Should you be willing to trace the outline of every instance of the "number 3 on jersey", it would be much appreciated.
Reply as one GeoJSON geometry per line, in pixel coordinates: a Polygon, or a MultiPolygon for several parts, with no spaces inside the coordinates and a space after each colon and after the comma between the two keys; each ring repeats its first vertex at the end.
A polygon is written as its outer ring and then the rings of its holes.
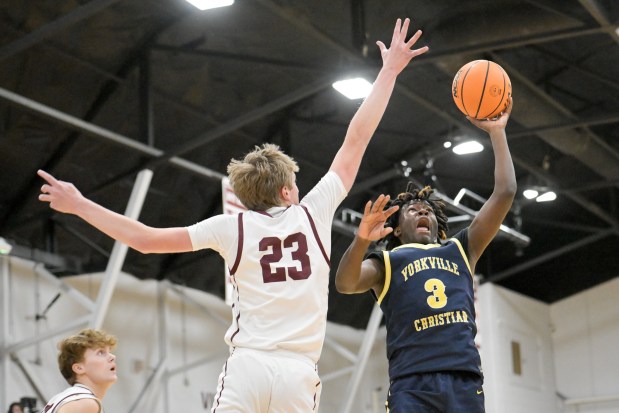
{"type": "Polygon", "coordinates": [[[436,309],[443,308],[447,303],[447,297],[445,294],[445,284],[440,280],[435,278],[431,278],[426,281],[424,285],[425,290],[432,293],[432,295],[428,296],[427,301],[428,304],[431,308],[436,309]]]}
{"type": "Polygon", "coordinates": [[[286,281],[286,275],[295,280],[300,280],[307,279],[311,274],[310,258],[307,253],[308,247],[306,238],[303,233],[295,233],[288,236],[283,240],[276,237],[265,237],[259,242],[259,251],[271,251],[261,257],[260,261],[264,283],[279,282],[286,281]],[[290,255],[293,260],[293,265],[286,266],[289,262],[281,263],[284,250],[290,250],[290,255]]]}

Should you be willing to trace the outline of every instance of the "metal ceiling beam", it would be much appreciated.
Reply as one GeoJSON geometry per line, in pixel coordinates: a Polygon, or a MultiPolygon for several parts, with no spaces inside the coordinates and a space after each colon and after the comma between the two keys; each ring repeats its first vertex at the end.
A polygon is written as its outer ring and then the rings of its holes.
{"type": "Polygon", "coordinates": [[[491,42],[479,45],[471,46],[464,46],[453,49],[448,49],[434,53],[430,55],[419,57],[419,63],[433,63],[448,57],[465,56],[475,54],[483,54],[498,50],[504,50],[533,45],[580,37],[588,36],[607,33],[615,28],[611,25],[601,27],[585,28],[581,28],[562,30],[540,35],[524,36],[519,36],[515,39],[510,39],[503,41],[491,42]]]}
{"type": "Polygon", "coordinates": [[[39,43],[62,30],[91,16],[121,0],[92,0],[84,4],[77,7],[70,12],[55,20],[36,29],[18,40],[12,42],[0,48],[0,61],[12,56],[33,46],[39,43]]]}
{"type": "Polygon", "coordinates": [[[204,145],[220,138],[245,126],[315,94],[331,85],[334,79],[331,75],[319,79],[292,92],[276,99],[246,113],[230,121],[226,122],[207,132],[178,146],[178,147],[155,160],[151,165],[155,166],[160,163],[166,161],[172,157],[183,155],[204,145]]]}
{"type": "MultiPolygon", "coordinates": [[[[4,99],[16,106],[27,110],[36,114],[89,136],[104,140],[139,153],[142,155],[153,158],[163,156],[163,151],[138,142],[130,138],[111,131],[62,112],[2,88],[0,88],[0,99],[4,99]]],[[[223,178],[223,174],[177,157],[173,157],[167,160],[173,165],[210,178],[219,180],[223,178]]]]}
{"type": "Polygon", "coordinates": [[[174,46],[159,44],[154,44],[151,50],[167,52],[177,54],[185,54],[207,58],[214,58],[234,60],[246,63],[255,63],[264,65],[275,66],[286,68],[316,71],[317,70],[324,72],[331,70],[332,68],[324,66],[295,63],[288,60],[281,60],[248,55],[225,52],[203,49],[191,49],[180,46],[174,46]]]}
{"type": "Polygon", "coordinates": [[[596,21],[603,27],[611,27],[606,31],[615,42],[619,44],[619,33],[616,31],[617,27],[615,24],[613,27],[612,22],[607,10],[605,8],[598,0],[579,0],[579,2],[596,21]]]}
{"type": "MultiPolygon", "coordinates": [[[[619,180],[619,154],[599,137],[586,127],[587,139],[573,129],[559,133],[555,130],[537,132],[536,135],[541,139],[566,155],[572,156],[607,180],[619,180]]],[[[546,107],[545,118],[562,119],[566,117],[573,119],[578,118],[561,104],[553,99],[544,92],[540,88],[498,56],[493,55],[493,59],[508,71],[513,85],[516,81],[521,84],[521,89],[532,92],[523,96],[529,109],[525,114],[521,114],[518,119],[520,123],[535,123],[539,116],[546,107]]],[[[605,221],[614,227],[619,229],[619,220],[606,212],[596,204],[586,200],[577,194],[566,192],[565,195],[574,202],[605,221]]],[[[535,171],[536,175],[542,179],[549,180],[546,174],[535,171]]],[[[554,182],[556,189],[561,187],[554,182]]]]}
{"type": "Polygon", "coordinates": [[[617,229],[610,228],[602,231],[556,249],[552,251],[525,262],[523,264],[512,267],[506,270],[487,277],[485,281],[494,282],[496,283],[527,269],[531,268],[555,258],[576,249],[597,241],[617,232],[617,229]]]}

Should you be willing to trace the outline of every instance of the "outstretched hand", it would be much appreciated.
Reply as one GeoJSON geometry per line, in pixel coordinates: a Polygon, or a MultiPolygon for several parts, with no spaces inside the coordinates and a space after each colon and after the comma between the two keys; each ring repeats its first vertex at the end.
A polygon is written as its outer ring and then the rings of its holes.
{"type": "Polygon", "coordinates": [[[411,49],[422,35],[422,30],[417,30],[415,34],[406,42],[407,33],[411,19],[405,18],[403,25],[401,19],[397,19],[392,38],[391,43],[388,49],[383,42],[379,41],[376,42],[380,50],[383,62],[383,67],[387,67],[392,68],[398,72],[401,72],[413,58],[427,52],[430,48],[426,46],[416,49],[411,49]]]}
{"type": "Polygon", "coordinates": [[[49,203],[51,208],[63,213],[75,213],[77,201],[83,198],[83,197],[79,190],[71,183],[58,180],[50,174],[42,170],[38,170],[36,173],[48,183],[41,186],[41,193],[38,198],[41,201],[49,203]]]}
{"type": "Polygon", "coordinates": [[[371,241],[376,241],[383,238],[393,231],[393,228],[387,227],[384,226],[388,218],[399,209],[399,206],[392,206],[386,210],[384,209],[390,199],[389,195],[386,196],[381,194],[373,204],[371,200],[366,203],[363,216],[357,232],[359,238],[371,241]]]}
{"type": "Polygon", "coordinates": [[[512,110],[513,105],[513,101],[511,96],[508,101],[508,105],[506,109],[495,119],[490,119],[480,120],[472,118],[468,116],[466,117],[472,124],[485,131],[490,133],[494,130],[499,129],[504,130],[506,126],[512,110]]]}

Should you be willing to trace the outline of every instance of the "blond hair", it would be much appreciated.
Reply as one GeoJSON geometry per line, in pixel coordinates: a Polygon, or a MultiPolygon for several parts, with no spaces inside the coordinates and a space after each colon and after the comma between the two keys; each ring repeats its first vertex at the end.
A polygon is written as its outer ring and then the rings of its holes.
{"type": "Polygon", "coordinates": [[[276,145],[266,143],[261,147],[257,146],[241,160],[232,159],[227,168],[229,179],[235,193],[244,206],[251,210],[262,211],[281,204],[280,189],[285,186],[293,187],[292,174],[299,170],[298,166],[294,159],[287,155],[276,145]]]}
{"type": "Polygon", "coordinates": [[[63,376],[70,385],[76,384],[76,375],[72,368],[73,364],[82,362],[84,359],[84,353],[89,349],[97,349],[107,347],[114,348],[117,342],[116,338],[101,330],[85,329],[77,334],[67,337],[58,344],[58,348],[60,352],[58,356],[58,362],[60,371],[63,376]]]}

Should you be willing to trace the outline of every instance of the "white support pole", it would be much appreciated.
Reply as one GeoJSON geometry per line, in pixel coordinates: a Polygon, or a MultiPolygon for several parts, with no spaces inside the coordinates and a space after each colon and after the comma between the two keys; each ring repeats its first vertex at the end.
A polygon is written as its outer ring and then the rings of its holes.
{"type": "Polygon", "coordinates": [[[138,411],[138,407],[143,411],[148,410],[145,405],[154,397],[159,395],[150,389],[163,385],[163,392],[164,412],[168,412],[169,396],[167,386],[165,382],[165,376],[167,361],[167,339],[168,335],[166,319],[166,295],[169,285],[168,281],[162,281],[157,284],[158,300],[158,321],[158,338],[159,360],[157,366],[152,374],[147,380],[128,412],[138,411]],[[148,402],[141,403],[144,399],[148,402]]]}
{"type": "Polygon", "coordinates": [[[352,363],[355,363],[357,360],[357,355],[350,351],[346,348],[328,336],[326,336],[324,343],[333,350],[348,360],[352,363]]]}
{"type": "Polygon", "coordinates": [[[323,384],[340,377],[351,373],[355,370],[355,365],[351,365],[325,374],[321,374],[320,378],[323,384]]]}
{"type": "Polygon", "coordinates": [[[9,382],[9,361],[7,348],[9,343],[9,319],[10,315],[9,296],[9,284],[8,280],[9,276],[9,257],[5,256],[0,256],[0,407],[8,406],[7,393],[7,386],[9,382]]]}
{"type": "Polygon", "coordinates": [[[40,384],[40,380],[37,379],[37,376],[32,370],[29,363],[24,363],[19,357],[16,353],[11,353],[11,361],[18,366],[24,376],[30,385],[35,394],[36,394],[37,398],[42,405],[45,405],[49,399],[49,397],[52,395],[44,393],[41,389],[45,388],[40,384]]]}
{"type": "MultiPolygon", "coordinates": [[[[128,250],[128,246],[116,240],[105,273],[103,283],[99,291],[91,323],[91,327],[95,329],[100,329],[107,312],[112,295],[128,250]]],[[[137,219],[139,215],[150,184],[153,173],[151,170],[146,169],[141,171],[138,175],[125,212],[126,216],[133,219],[137,219]]]]}
{"type": "Polygon", "coordinates": [[[346,393],[347,396],[344,400],[343,407],[338,411],[341,413],[348,413],[350,412],[363,374],[377,334],[382,318],[382,311],[377,303],[375,304],[370,317],[362,344],[359,351],[356,367],[351,376],[346,393]]]}
{"type": "MultiPolygon", "coordinates": [[[[158,312],[159,326],[158,330],[159,342],[159,356],[161,361],[167,364],[168,344],[168,339],[167,341],[168,334],[166,312],[166,297],[169,285],[169,281],[165,280],[158,283],[158,312]]],[[[164,412],[169,413],[170,409],[168,381],[164,374],[161,378],[162,392],[164,412]]]]}

